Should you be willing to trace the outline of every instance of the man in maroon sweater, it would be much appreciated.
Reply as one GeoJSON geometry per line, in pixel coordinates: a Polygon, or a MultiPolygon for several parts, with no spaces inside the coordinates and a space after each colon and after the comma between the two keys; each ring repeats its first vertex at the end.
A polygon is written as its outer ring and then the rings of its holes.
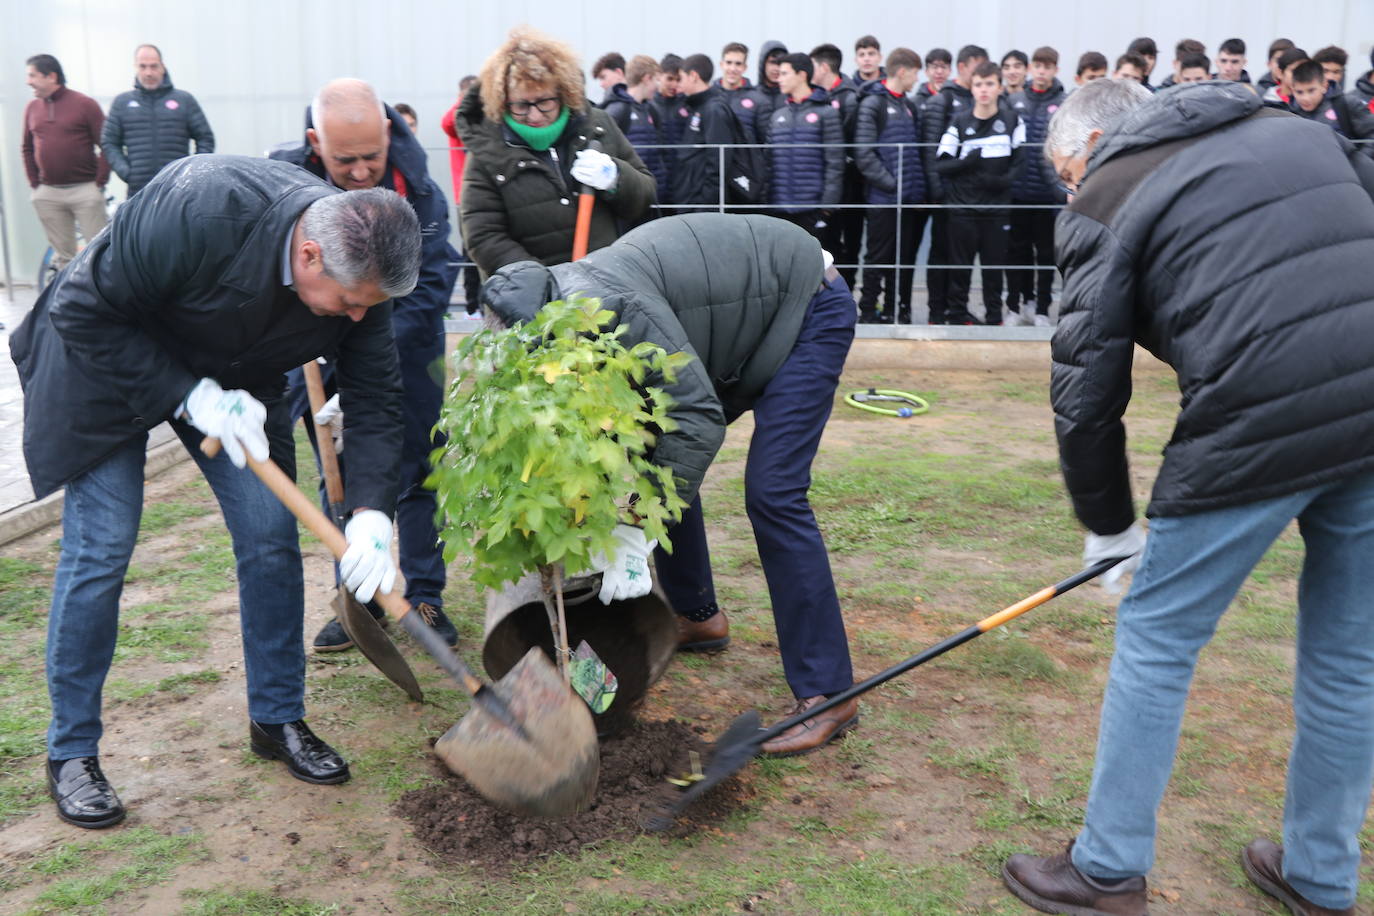
{"type": "Polygon", "coordinates": [[[54,253],[54,266],[59,269],[74,257],[77,251],[76,224],[89,242],[107,222],[104,189],[109,173],[109,166],[98,148],[104,117],[99,104],[89,97],[66,87],[62,66],[53,55],[39,54],[27,59],[27,82],[36,97],[25,108],[22,138],[22,154],[32,194],[31,198],[54,253]]]}

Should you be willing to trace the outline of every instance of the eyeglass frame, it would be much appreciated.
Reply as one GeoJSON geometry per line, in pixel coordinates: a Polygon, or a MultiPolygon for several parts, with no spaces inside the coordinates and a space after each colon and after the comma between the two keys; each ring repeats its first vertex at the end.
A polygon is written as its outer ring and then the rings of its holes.
{"type": "Polygon", "coordinates": [[[532,109],[538,110],[542,114],[548,115],[558,111],[562,104],[561,98],[556,96],[531,100],[513,100],[506,103],[507,111],[513,116],[519,118],[527,117],[532,109]]]}

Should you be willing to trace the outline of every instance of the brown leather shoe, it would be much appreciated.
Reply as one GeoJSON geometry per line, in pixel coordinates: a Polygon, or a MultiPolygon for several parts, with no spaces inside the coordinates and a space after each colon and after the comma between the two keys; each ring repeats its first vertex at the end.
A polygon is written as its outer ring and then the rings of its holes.
{"type": "Polygon", "coordinates": [[[1356,910],[1354,906],[1342,909],[1335,909],[1318,906],[1308,901],[1282,877],[1283,847],[1267,839],[1261,838],[1253,841],[1242,850],[1241,858],[1243,867],[1247,875],[1261,890],[1285,904],[1294,916],[1354,916],[1356,910]]]}
{"type": "MultiPolygon", "coordinates": [[[[776,738],[762,744],[761,752],[774,757],[788,757],[806,754],[841,736],[859,721],[858,698],[854,698],[812,718],[807,719],[787,730],[776,738]]],[[[798,700],[789,717],[798,715],[826,700],[825,696],[821,695],[798,700]]]]}
{"type": "Polygon", "coordinates": [[[723,611],[719,611],[705,621],[697,622],[690,621],[686,617],[678,616],[679,634],[678,651],[687,651],[698,652],[720,650],[730,643],[728,619],[723,611]]]}
{"type": "Polygon", "coordinates": [[[1002,875],[1005,885],[1018,899],[1043,912],[1076,916],[1145,916],[1148,912],[1146,882],[1143,876],[1130,878],[1110,887],[1101,884],[1078,870],[1069,857],[1074,842],[1070,842],[1064,852],[1045,858],[1022,854],[1013,855],[1003,864],[1002,875]]]}

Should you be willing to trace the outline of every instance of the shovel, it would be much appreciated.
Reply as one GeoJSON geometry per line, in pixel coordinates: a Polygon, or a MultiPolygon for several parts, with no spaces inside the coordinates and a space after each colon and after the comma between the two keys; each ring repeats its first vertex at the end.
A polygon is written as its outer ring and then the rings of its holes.
{"type": "MultiPolygon", "coordinates": [[[[571,260],[576,261],[586,256],[588,252],[591,220],[595,202],[595,189],[586,185],[582,185],[579,194],[575,225],[574,238],[571,260]]],[[[588,145],[588,149],[601,151],[602,147],[599,141],[593,140],[588,145]]]]}
{"type": "Polygon", "coordinates": [[[761,745],[797,725],[868,691],[1013,619],[1061,594],[1102,574],[1127,558],[1120,557],[1103,560],[996,613],[933,646],[797,715],[784,720],[767,729],[762,729],[759,712],[752,710],[737,717],[715,743],[712,757],[704,772],[666,812],[649,819],[646,828],[655,831],[667,830],[692,802],[743,768],[761,752],[761,745]]]}
{"type": "MultiPolygon", "coordinates": [[[[423,693],[410,666],[372,614],[346,589],[340,586],[336,591],[333,606],[345,632],[366,658],[391,681],[399,686],[416,702],[423,702],[423,693]]],[[[316,441],[325,480],[331,520],[336,527],[342,527],[343,503],[344,498],[337,453],[329,426],[315,425],[316,441]]],[[[313,360],[302,367],[312,415],[317,414],[325,405],[325,392],[319,365],[313,360]]]]}
{"type": "MultiPolygon", "coordinates": [[[[435,631],[403,600],[399,580],[391,593],[377,593],[378,602],[474,700],[470,711],[436,743],[435,750],[442,760],[492,803],[524,816],[565,816],[589,808],[599,775],[599,752],[593,722],[586,704],[572,693],[542,651],[535,647],[494,686],[479,680],[435,631]]],[[[343,534],[276,464],[246,456],[249,467],[295,516],[340,559],[348,547],[343,534]]],[[[219,440],[207,437],[201,444],[201,451],[212,458],[220,450],[219,440]]]]}

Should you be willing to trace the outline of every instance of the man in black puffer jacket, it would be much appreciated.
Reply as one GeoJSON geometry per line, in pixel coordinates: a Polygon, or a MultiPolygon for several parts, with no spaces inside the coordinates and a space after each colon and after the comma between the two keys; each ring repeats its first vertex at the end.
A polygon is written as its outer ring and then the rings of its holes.
{"type": "MultiPolygon", "coordinates": [[[[530,319],[546,302],[578,294],[599,298],[602,308],[612,311],[626,347],[645,340],[694,357],[670,384],[646,378],[645,385],[661,385],[673,402],[668,412],[676,425],[658,436],[652,460],[673,473],[679,494],[690,506],[671,531],[673,552],[655,551],[655,573],[681,622],[680,650],[718,649],[729,641],[727,620],[716,603],[698,488],[725,435],[727,423],[752,410],[754,426],[745,473],[745,502],[769,588],[786,679],[802,712],[853,683],[844,625],[826,550],[807,497],[810,470],[854,333],[855,313],[851,292],[833,268],[826,270],[820,245],[794,225],[766,216],[701,213],[655,220],[577,262],[547,268],[529,261],[503,268],[482,288],[482,304],[507,325],[530,319]]],[[[804,722],[762,746],[764,752],[788,757],[816,749],[858,722],[856,699],[804,722]]],[[[647,555],[643,531],[617,532],[647,555]]],[[[642,595],[651,584],[641,577],[642,595]]]]}
{"type": "Polygon", "coordinates": [[[1245,85],[1222,81],[1181,85],[1152,97],[1134,82],[1099,80],[1071,94],[1051,124],[1047,144],[1055,169],[1075,195],[1057,222],[1057,259],[1066,281],[1053,346],[1052,396],[1063,472],[1076,514],[1088,529],[1085,562],[1130,555],[1139,572],[1117,612],[1115,651],[1107,684],[1085,826],[1067,851],[1046,859],[1013,855],[1002,874],[1019,898],[1048,912],[1145,913],[1157,809],[1165,793],[1194,667],[1218,620],[1272,542],[1296,520],[1306,549],[1298,600],[1295,723],[1283,816],[1283,846],[1258,838],[1241,852],[1250,879],[1296,913],[1354,914],[1361,853],[1360,835],[1374,773],[1374,644],[1367,585],[1374,556],[1374,294],[1357,265],[1374,261],[1374,164],[1327,127],[1267,109],[1245,85]],[[1153,489],[1148,540],[1136,522],[1122,417],[1130,397],[1132,355],[1137,343],[1176,369],[1181,410],[1153,489]]]}
{"type": "MultiPolygon", "coordinates": [[[[614,86],[602,108],[611,116],[655,179],[658,205],[664,205],[670,198],[671,163],[668,150],[663,148],[664,136],[651,100],[655,91],[655,79],[660,71],[658,63],[647,55],[637,55],[630,60],[626,72],[626,83],[614,86]]],[[[656,206],[653,211],[644,214],[639,223],[658,214],[656,206]]]]}
{"type": "Polygon", "coordinates": [[[677,150],[671,180],[673,203],[677,205],[718,205],[724,190],[720,170],[723,161],[729,174],[733,154],[728,150],[722,155],[716,146],[730,144],[735,140],[735,118],[722,93],[710,85],[713,67],[709,59],[701,53],[688,56],[682,65],[679,96],[687,113],[681,142],[685,148],[677,150]]]}
{"type": "MultiPolygon", "coordinates": [[[[431,433],[442,403],[444,335],[443,320],[457,275],[458,254],[449,243],[448,206],[443,194],[427,173],[426,155],[399,114],[379,101],[371,85],[346,78],[324,85],[305,114],[305,134],[301,145],[273,151],[271,158],[291,163],[345,191],[379,187],[397,192],[410,204],[419,222],[423,242],[419,281],[411,293],[392,302],[391,322],[400,363],[405,431],[400,444],[401,484],[394,508],[401,570],[405,579],[405,598],[453,645],[457,632],[442,611],[446,572],[434,519],[435,495],[423,485],[430,472],[429,455],[434,445],[431,433]]],[[[335,618],[318,631],[313,643],[316,651],[344,651],[354,644],[335,618]]],[[[310,410],[302,372],[296,368],[288,376],[293,416],[305,417],[310,410]]],[[[352,449],[340,455],[342,468],[353,464],[352,449]]],[[[333,377],[329,370],[325,380],[332,389],[333,377]]],[[[380,618],[382,611],[374,605],[371,612],[380,618]]]]}
{"type": "Polygon", "coordinates": [[[826,93],[810,84],[813,66],[809,56],[799,53],[785,56],[779,63],[779,84],[785,95],[785,102],[775,110],[767,123],[766,142],[770,144],[769,155],[770,167],[769,200],[776,208],[770,214],[795,222],[823,242],[833,235],[828,230],[834,207],[842,200],[844,172],[844,137],[839,112],[829,104],[826,93]]]}
{"type": "Polygon", "coordinates": [[[214,153],[214,134],[196,99],[188,92],[174,88],[156,45],[144,44],[135,49],[136,76],[133,90],[118,95],[112,104],[101,133],[101,148],[112,169],[127,184],[129,197],[135,194],[167,163],[188,155],[188,145],[194,142],[196,154],[214,153]]]}
{"type": "Polygon", "coordinates": [[[1021,323],[1048,326],[1054,278],[1054,225],[1058,210],[1054,205],[1065,204],[1065,197],[1042,149],[1050,120],[1063,101],[1065,93],[1062,85],[1056,77],[1059,55],[1053,47],[1036,48],[1031,58],[1030,77],[1025,88],[1008,97],[1007,104],[1021,121],[1028,154],[1026,163],[1012,187],[1012,202],[1016,205],[1034,205],[1043,209],[1011,209],[1010,215],[1009,263],[1026,265],[1026,270],[1007,270],[1007,316],[1009,324],[1021,323]]]}
{"type": "MultiPolygon", "coordinates": [[[[1374,137],[1374,69],[1366,72],[1355,81],[1355,85],[1345,96],[1346,107],[1354,124],[1357,135],[1361,137],[1374,137]]],[[[1362,150],[1374,159],[1374,142],[1366,142],[1360,145],[1362,150]]],[[[1371,64],[1374,64],[1374,52],[1371,52],[1371,64]]]]}
{"type": "Polygon", "coordinates": [[[920,56],[910,49],[897,48],[887,56],[887,78],[864,84],[855,128],[856,160],[866,185],[868,244],[860,303],[860,321],[909,323],[915,259],[921,240],[927,211],[911,208],[925,202],[925,185],[920,146],[920,117],[915,103],[906,95],[915,84],[921,65],[920,56]],[[880,320],[876,307],[880,293],[884,299],[884,309],[880,320]],[[897,264],[895,269],[872,267],[878,264],[897,264]]]}

